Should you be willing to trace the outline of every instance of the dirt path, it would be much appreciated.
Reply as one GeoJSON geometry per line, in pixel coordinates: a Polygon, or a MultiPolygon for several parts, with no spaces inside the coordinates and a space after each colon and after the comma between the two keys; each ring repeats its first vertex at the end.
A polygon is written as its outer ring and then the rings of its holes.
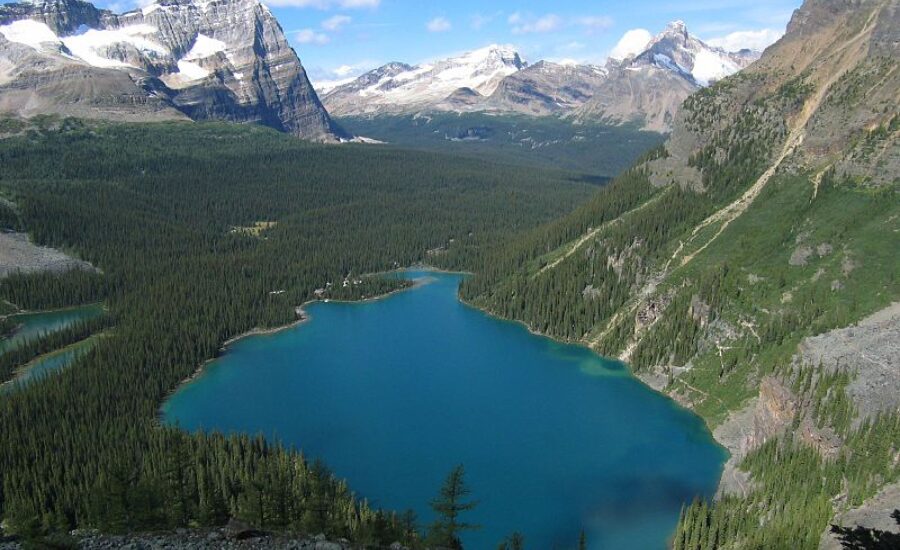
{"type": "Polygon", "coordinates": [[[618,217],[595,228],[582,236],[573,244],[572,244],[567,252],[543,268],[532,277],[535,278],[555,268],[578,251],[583,246],[589,241],[593,239],[603,231],[622,223],[623,219],[646,208],[650,205],[660,200],[662,196],[666,194],[665,190],[635,208],[624,213],[618,217]]]}
{"type": "Polygon", "coordinates": [[[747,210],[763,190],[787,157],[793,154],[806,138],[806,126],[820,107],[822,102],[833,85],[856,64],[856,58],[843,56],[843,54],[860,43],[871,31],[880,10],[875,10],[859,33],[832,54],[829,58],[838,57],[838,63],[830,76],[805,103],[799,115],[791,124],[792,128],[778,157],[748,190],[738,199],[712,215],[694,229],[687,244],[691,243],[702,230],[715,223],[723,222],[717,232],[700,248],[681,259],[680,266],[684,266],[716,240],[727,228],[730,224],[747,210]]]}
{"type": "MultiPolygon", "coordinates": [[[[634,313],[645,304],[658,285],[670,275],[672,263],[676,264],[676,268],[685,266],[706,249],[739,217],[752,205],[787,158],[793,154],[802,144],[806,136],[806,127],[833,85],[856,64],[856,56],[844,56],[847,51],[860,45],[862,41],[871,31],[880,10],[875,10],[858,34],[834,52],[828,58],[838,59],[830,76],[805,103],[800,113],[792,122],[789,134],[777,157],[751,187],[736,200],[713,214],[695,227],[687,241],[682,241],[662,270],[647,283],[637,295],[637,299],[622,308],[611,319],[602,333],[589,344],[596,346],[618,322],[623,314],[634,313]],[[702,231],[716,223],[721,223],[716,233],[699,248],[679,259],[684,250],[689,247],[702,231]]],[[[628,361],[649,327],[644,327],[636,331],[632,338],[620,355],[622,361],[628,361]]]]}

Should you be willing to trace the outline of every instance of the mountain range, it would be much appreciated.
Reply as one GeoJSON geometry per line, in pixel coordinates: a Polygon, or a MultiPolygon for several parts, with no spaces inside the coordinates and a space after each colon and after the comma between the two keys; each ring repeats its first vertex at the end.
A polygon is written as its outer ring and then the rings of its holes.
{"type": "Polygon", "coordinates": [[[118,15],[80,0],[40,0],[0,6],[0,110],[25,116],[53,114],[132,121],[187,119],[261,123],[303,138],[324,141],[336,141],[343,136],[320,102],[303,67],[272,13],[257,0],[160,0],[141,9],[118,15]]]}
{"type": "Polygon", "coordinates": [[[512,46],[492,45],[454,57],[415,66],[392,62],[345,83],[321,83],[322,101],[274,15],[259,0],[162,0],[120,15],[80,0],[40,0],[0,6],[0,111],[27,117],[46,114],[131,121],[180,120],[218,120],[259,123],[308,139],[335,142],[351,138],[331,117],[412,114],[430,111],[503,113],[560,117],[573,122],[631,123],[649,130],[667,131],[682,101],[693,92],[749,65],[759,54],[751,51],[729,52],[710,46],[689,33],[683,22],[673,22],[640,50],[609,61],[604,66],[538,62],[529,66],[512,46]]]}
{"type": "Polygon", "coordinates": [[[688,95],[744,68],[759,57],[759,53],[748,50],[730,52],[710,46],[690,33],[682,21],[674,21],[642,48],[619,59],[610,58],[604,66],[541,61],[529,66],[512,46],[492,45],[460,56],[414,66],[396,62],[385,65],[348,82],[327,85],[322,89],[324,106],[335,116],[358,116],[413,113],[428,111],[517,113],[533,116],[562,116],[576,121],[591,120],[616,124],[635,123],[649,130],[668,130],[679,105],[688,95]]]}

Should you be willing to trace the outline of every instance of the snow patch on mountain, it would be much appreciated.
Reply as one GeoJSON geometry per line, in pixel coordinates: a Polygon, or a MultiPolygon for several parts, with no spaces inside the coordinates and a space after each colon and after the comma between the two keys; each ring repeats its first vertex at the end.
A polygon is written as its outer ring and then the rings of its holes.
{"type": "Polygon", "coordinates": [[[0,33],[9,41],[26,45],[34,49],[39,50],[46,44],[53,44],[58,46],[60,43],[59,37],[45,24],[41,22],[30,20],[18,20],[6,25],[0,26],[0,33]]]}
{"type": "Polygon", "coordinates": [[[169,49],[146,37],[158,33],[155,26],[144,24],[137,24],[109,30],[100,30],[81,27],[76,34],[61,39],[65,46],[74,56],[95,67],[114,68],[133,67],[133,65],[106,55],[109,49],[117,45],[124,44],[132,46],[149,57],[165,56],[169,53],[169,49]]]}
{"type": "Polygon", "coordinates": [[[719,52],[708,49],[703,49],[695,53],[693,69],[691,73],[696,81],[703,86],[708,86],[710,83],[724,78],[739,71],[740,67],[733,61],[719,52]]]}
{"type": "Polygon", "coordinates": [[[227,50],[227,45],[223,41],[212,38],[203,34],[198,34],[190,51],[184,56],[183,60],[188,61],[192,61],[206,58],[216,54],[227,50]]]}

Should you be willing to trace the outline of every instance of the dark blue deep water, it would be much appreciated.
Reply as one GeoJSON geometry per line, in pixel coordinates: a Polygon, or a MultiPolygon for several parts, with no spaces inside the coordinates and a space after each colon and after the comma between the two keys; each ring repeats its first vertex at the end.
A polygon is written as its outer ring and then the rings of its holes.
{"type": "Polygon", "coordinates": [[[317,303],[306,308],[312,321],[277,334],[246,338],[233,345],[199,379],[183,387],[162,407],[165,420],[189,430],[264,433],[302,450],[309,458],[321,458],[361,496],[378,506],[400,510],[415,508],[424,524],[432,518],[427,505],[454,464],[463,463],[478,506],[466,519],[484,527],[463,537],[468,549],[493,549],[508,533],[523,532],[529,549],[574,548],[580,530],[585,527],[591,549],[663,549],[673,530],[682,504],[699,495],[713,495],[725,456],[699,418],[641,384],[620,364],[602,359],[588,350],[532,335],[520,325],[495,319],[457,301],[460,275],[413,271],[404,275],[428,283],[382,300],[359,304],[317,303]]]}

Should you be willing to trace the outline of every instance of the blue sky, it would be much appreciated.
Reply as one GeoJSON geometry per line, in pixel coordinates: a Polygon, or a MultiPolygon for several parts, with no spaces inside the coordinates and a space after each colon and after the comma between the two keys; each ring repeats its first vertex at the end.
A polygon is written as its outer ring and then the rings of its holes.
{"type": "MultiPolygon", "coordinates": [[[[735,50],[745,46],[760,49],[778,38],[801,0],[411,0],[262,0],[275,14],[314,82],[346,79],[391,61],[400,61],[414,64],[450,56],[491,44],[513,45],[529,63],[541,60],[602,63],[627,31],[644,29],[630,36],[658,34],[670,20],[684,20],[692,33],[713,44],[735,50]]],[[[94,0],[98,6],[120,12],[150,3],[154,0],[94,0]]]]}
{"type": "Polygon", "coordinates": [[[686,22],[690,31],[700,37],[734,49],[771,42],[783,32],[793,10],[799,6],[802,0],[630,0],[626,1],[542,0],[464,0],[442,1],[408,0],[264,0],[276,15],[314,81],[352,76],[390,61],[401,61],[413,64],[462,52],[493,43],[515,45],[527,61],[570,59],[583,62],[602,62],[627,30],[645,29],[656,35],[671,20],[680,19],[686,22]]]}

